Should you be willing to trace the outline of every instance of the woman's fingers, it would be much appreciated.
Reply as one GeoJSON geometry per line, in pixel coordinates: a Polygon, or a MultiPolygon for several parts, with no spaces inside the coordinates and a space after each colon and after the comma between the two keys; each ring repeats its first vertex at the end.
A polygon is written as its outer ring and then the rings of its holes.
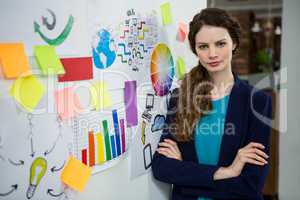
{"type": "MultiPolygon", "coordinates": [[[[252,149],[240,149],[238,153],[238,155],[241,161],[245,163],[249,161],[249,159],[254,160],[260,162],[264,164],[267,164],[267,160],[266,160],[268,157],[264,152],[260,150],[255,148],[250,148],[252,149]]],[[[252,161],[251,163],[253,163],[252,161]]]]}
{"type": "Polygon", "coordinates": [[[252,142],[249,143],[249,144],[245,146],[246,149],[253,148],[253,147],[256,148],[264,149],[266,147],[260,143],[252,142]]]}
{"type": "Polygon", "coordinates": [[[172,140],[168,139],[165,139],[164,141],[170,144],[179,152],[180,152],[180,151],[176,142],[172,140]]]}
{"type": "Polygon", "coordinates": [[[266,164],[267,164],[267,161],[262,157],[254,153],[248,153],[246,156],[249,158],[251,158],[258,161],[263,163],[266,164]]]}
{"type": "Polygon", "coordinates": [[[255,148],[250,148],[252,149],[248,149],[244,152],[254,153],[260,156],[265,158],[266,159],[270,158],[269,157],[265,152],[259,149],[255,148]]]}
{"type": "Polygon", "coordinates": [[[175,152],[173,153],[180,153],[180,151],[177,145],[177,143],[169,139],[165,139],[164,142],[159,143],[159,146],[167,147],[173,149],[171,150],[175,152]]]}
{"type": "Polygon", "coordinates": [[[167,142],[160,142],[159,145],[159,147],[169,148],[173,153],[177,153],[176,148],[175,150],[174,146],[167,142]]]}
{"type": "Polygon", "coordinates": [[[254,164],[257,165],[261,165],[262,166],[266,164],[264,163],[251,158],[245,157],[244,159],[246,163],[254,164]]]}
{"type": "Polygon", "coordinates": [[[181,160],[182,160],[181,155],[181,153],[177,145],[177,143],[171,140],[167,139],[165,139],[164,142],[160,142],[159,144],[159,148],[157,149],[158,153],[159,153],[166,156],[167,157],[176,159],[181,160]]]}
{"type": "Polygon", "coordinates": [[[161,147],[157,149],[157,152],[169,158],[172,158],[177,159],[176,155],[168,148],[165,148],[161,147]]]}

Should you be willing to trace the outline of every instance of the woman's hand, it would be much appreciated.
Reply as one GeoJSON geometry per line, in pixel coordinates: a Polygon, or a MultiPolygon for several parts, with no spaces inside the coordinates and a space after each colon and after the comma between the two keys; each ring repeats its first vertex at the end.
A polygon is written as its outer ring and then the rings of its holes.
{"type": "Polygon", "coordinates": [[[172,140],[168,139],[164,139],[164,141],[159,143],[159,147],[156,151],[160,154],[161,154],[169,158],[177,159],[178,160],[182,161],[182,158],[181,153],[178,147],[176,142],[172,140]]]}
{"type": "Polygon", "coordinates": [[[244,147],[238,150],[238,152],[232,164],[228,167],[222,167],[215,172],[214,176],[214,180],[229,178],[236,177],[240,175],[246,163],[258,165],[262,166],[268,163],[266,159],[268,159],[269,156],[265,153],[264,153],[262,149],[266,148],[262,145],[263,144],[252,142],[250,143],[244,147]]]}

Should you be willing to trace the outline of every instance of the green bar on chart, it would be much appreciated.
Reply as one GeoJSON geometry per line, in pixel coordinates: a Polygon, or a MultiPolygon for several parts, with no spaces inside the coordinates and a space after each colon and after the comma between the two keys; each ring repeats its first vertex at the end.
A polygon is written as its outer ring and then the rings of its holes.
{"type": "Polygon", "coordinates": [[[103,120],[102,122],[104,133],[105,148],[106,150],[106,158],[107,162],[109,160],[111,160],[111,152],[110,139],[108,127],[108,122],[107,120],[103,120]]]}

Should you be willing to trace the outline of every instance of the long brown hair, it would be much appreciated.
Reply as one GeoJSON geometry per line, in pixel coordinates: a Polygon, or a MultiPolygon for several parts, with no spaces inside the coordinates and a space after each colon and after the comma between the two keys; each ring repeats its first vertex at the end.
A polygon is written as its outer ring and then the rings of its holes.
{"type": "MultiPolygon", "coordinates": [[[[206,69],[199,62],[197,66],[193,68],[190,72],[185,75],[180,86],[177,104],[177,112],[174,121],[176,125],[175,131],[177,140],[180,141],[188,141],[193,139],[195,126],[199,119],[207,112],[212,109],[212,105],[210,95],[210,91],[212,90],[213,86],[211,79],[206,69]]],[[[193,53],[197,56],[196,50],[195,37],[203,25],[207,25],[226,28],[236,47],[233,51],[234,54],[240,42],[240,35],[241,33],[239,24],[224,10],[216,8],[207,8],[195,15],[189,25],[189,32],[188,36],[190,47],[193,53]]]]}

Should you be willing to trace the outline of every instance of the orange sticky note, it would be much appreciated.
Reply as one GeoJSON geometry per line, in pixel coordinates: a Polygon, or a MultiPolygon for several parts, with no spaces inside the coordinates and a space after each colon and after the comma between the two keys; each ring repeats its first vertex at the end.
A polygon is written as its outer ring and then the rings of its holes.
{"type": "Polygon", "coordinates": [[[187,29],[187,25],[185,23],[181,22],[179,24],[177,35],[177,39],[182,42],[184,42],[184,40],[185,40],[188,33],[187,29]]]}
{"type": "Polygon", "coordinates": [[[91,175],[92,169],[84,164],[80,161],[73,157],[70,157],[68,162],[61,174],[61,179],[63,183],[64,183],[75,190],[78,191],[82,192],[84,190],[85,186],[89,179],[91,175]]]}
{"type": "Polygon", "coordinates": [[[74,92],[74,88],[72,87],[68,87],[70,88],[66,88],[59,90],[55,91],[55,97],[57,108],[58,113],[61,119],[64,120],[73,117],[79,113],[82,112],[82,107],[80,103],[79,96],[74,92]]]}
{"type": "Polygon", "coordinates": [[[31,75],[31,71],[29,67],[29,60],[25,53],[24,45],[21,43],[1,43],[0,46],[0,64],[2,67],[3,73],[5,77],[5,78],[10,79],[21,77],[25,77],[31,75]]]}

